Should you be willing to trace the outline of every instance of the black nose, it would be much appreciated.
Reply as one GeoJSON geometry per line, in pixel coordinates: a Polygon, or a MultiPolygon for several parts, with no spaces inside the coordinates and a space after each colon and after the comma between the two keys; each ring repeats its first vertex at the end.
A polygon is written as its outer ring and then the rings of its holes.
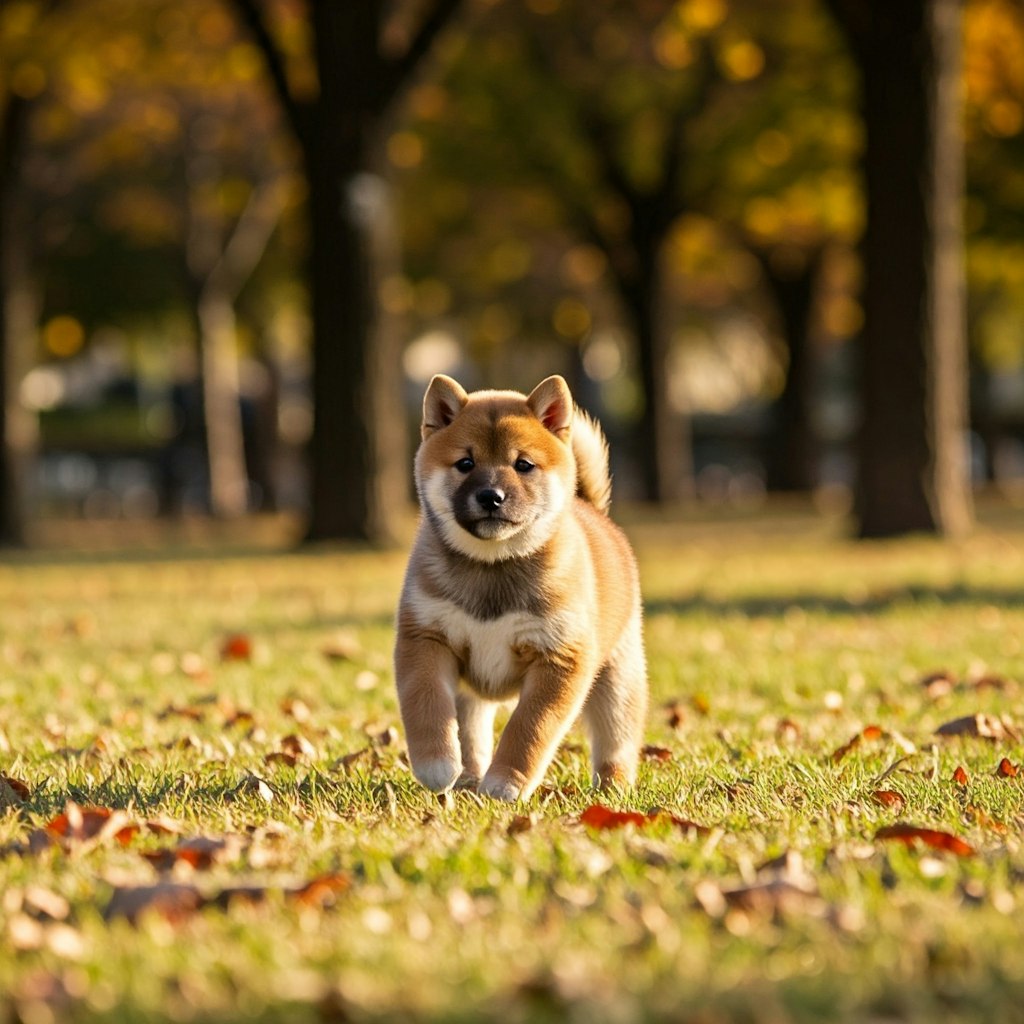
{"type": "Polygon", "coordinates": [[[484,509],[488,511],[492,511],[496,509],[501,505],[505,498],[504,492],[498,489],[490,488],[480,490],[476,495],[476,499],[479,505],[484,509]]]}

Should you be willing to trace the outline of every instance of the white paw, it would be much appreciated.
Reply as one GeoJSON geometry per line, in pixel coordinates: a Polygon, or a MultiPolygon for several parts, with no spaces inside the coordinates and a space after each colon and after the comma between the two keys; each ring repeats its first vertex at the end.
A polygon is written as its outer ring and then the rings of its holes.
{"type": "Polygon", "coordinates": [[[479,794],[507,802],[514,802],[519,801],[522,787],[519,783],[507,777],[492,775],[489,771],[480,783],[478,789],[479,794]]]}
{"type": "Polygon", "coordinates": [[[446,758],[438,758],[413,764],[413,771],[416,778],[427,788],[434,792],[444,792],[450,789],[461,774],[462,766],[458,760],[446,758]]]}

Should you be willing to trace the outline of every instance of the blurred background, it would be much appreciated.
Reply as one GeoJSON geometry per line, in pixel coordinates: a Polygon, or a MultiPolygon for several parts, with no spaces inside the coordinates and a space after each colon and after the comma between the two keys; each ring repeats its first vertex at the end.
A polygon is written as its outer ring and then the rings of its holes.
{"type": "Polygon", "coordinates": [[[48,524],[114,524],[286,516],[308,540],[388,539],[412,501],[410,465],[423,389],[433,372],[453,374],[467,387],[529,388],[548,373],[565,374],[581,404],[601,418],[611,439],[618,501],[756,509],[774,493],[806,494],[820,509],[848,510],[860,535],[965,531],[979,488],[1011,506],[1024,504],[1024,7],[1016,0],[307,0],[0,0],[0,544],[39,543],[48,524]]]}

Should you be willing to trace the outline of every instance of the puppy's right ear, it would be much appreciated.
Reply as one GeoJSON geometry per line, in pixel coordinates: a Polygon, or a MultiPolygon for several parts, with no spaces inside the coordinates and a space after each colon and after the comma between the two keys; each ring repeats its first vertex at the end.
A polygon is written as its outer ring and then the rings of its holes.
{"type": "Polygon", "coordinates": [[[426,439],[432,433],[449,425],[460,411],[468,399],[466,391],[454,379],[439,373],[433,377],[428,386],[423,403],[423,415],[421,427],[421,438],[426,439]]]}

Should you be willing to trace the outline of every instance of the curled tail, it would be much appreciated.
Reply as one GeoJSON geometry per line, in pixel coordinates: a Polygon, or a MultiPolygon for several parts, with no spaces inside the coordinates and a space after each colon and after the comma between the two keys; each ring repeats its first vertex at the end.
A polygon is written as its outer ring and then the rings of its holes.
{"type": "Polygon", "coordinates": [[[607,513],[611,500],[611,479],[609,469],[608,445],[600,426],[587,414],[576,408],[571,431],[571,446],[577,466],[577,495],[594,506],[599,511],[607,513]]]}

